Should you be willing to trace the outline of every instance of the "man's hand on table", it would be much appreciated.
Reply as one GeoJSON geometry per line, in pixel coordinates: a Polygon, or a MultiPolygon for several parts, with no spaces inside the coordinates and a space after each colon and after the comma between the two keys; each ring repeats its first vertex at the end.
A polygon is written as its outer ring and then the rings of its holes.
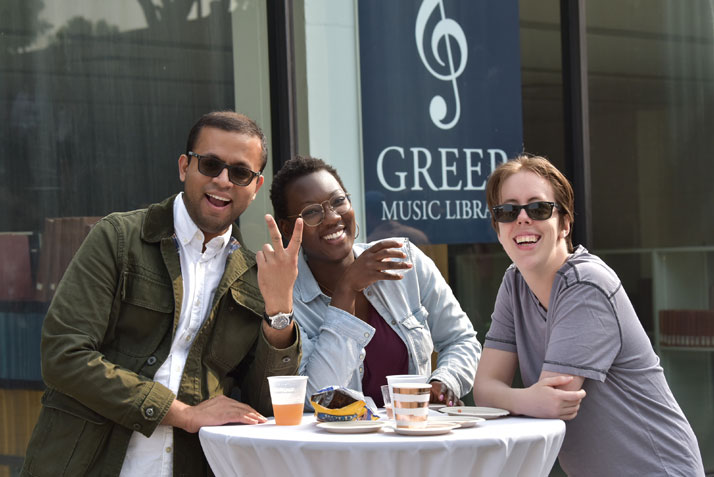
{"type": "Polygon", "coordinates": [[[448,388],[445,384],[439,381],[431,381],[431,390],[430,403],[437,403],[444,404],[448,406],[463,406],[463,402],[456,396],[452,390],[448,388]]]}
{"type": "Polygon", "coordinates": [[[224,396],[216,396],[193,407],[175,399],[161,424],[181,428],[191,433],[196,433],[203,426],[221,425],[231,423],[256,424],[266,422],[266,418],[248,405],[224,396]]]}

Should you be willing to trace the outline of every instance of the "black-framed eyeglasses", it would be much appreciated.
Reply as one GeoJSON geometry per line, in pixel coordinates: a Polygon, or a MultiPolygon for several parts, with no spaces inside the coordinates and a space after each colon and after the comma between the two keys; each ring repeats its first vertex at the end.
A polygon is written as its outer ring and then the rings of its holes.
{"type": "Polygon", "coordinates": [[[533,220],[543,221],[551,218],[554,208],[560,210],[560,206],[554,202],[544,201],[537,201],[525,205],[509,204],[504,204],[493,207],[492,210],[493,216],[496,222],[509,223],[516,220],[520,213],[521,209],[525,209],[527,216],[533,220]]]}
{"type": "Polygon", "coordinates": [[[317,226],[322,223],[326,215],[325,203],[333,211],[338,214],[341,215],[351,210],[350,194],[346,194],[333,197],[320,203],[311,204],[302,209],[301,213],[297,215],[288,216],[288,218],[292,218],[301,217],[305,225],[312,226],[317,226]]]}
{"type": "Polygon", "coordinates": [[[224,169],[228,169],[228,179],[234,184],[240,186],[248,186],[255,177],[260,177],[263,173],[253,171],[243,166],[235,165],[229,165],[217,158],[209,156],[200,155],[190,151],[186,155],[196,157],[198,161],[198,168],[199,172],[208,177],[216,177],[220,175],[224,169]]]}

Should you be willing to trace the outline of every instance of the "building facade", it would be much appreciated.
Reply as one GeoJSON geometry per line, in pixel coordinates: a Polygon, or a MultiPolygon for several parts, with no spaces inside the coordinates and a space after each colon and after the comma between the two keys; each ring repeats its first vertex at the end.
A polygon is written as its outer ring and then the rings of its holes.
{"type": "MultiPolygon", "coordinates": [[[[236,109],[256,119],[269,137],[271,152],[265,186],[239,224],[252,250],[268,240],[262,216],[272,210],[267,192],[273,172],[296,152],[322,158],[337,167],[352,197],[359,221],[367,224],[370,201],[368,186],[374,179],[365,138],[365,56],[359,36],[369,18],[360,14],[360,0],[82,0],[27,0],[23,2],[0,1],[0,201],[0,428],[0,475],[15,475],[37,415],[43,386],[39,366],[39,334],[43,316],[66,265],[94,220],[113,211],[135,209],[160,200],[181,189],[176,167],[190,127],[201,114],[216,109],[236,109]]],[[[517,61],[519,111],[512,116],[522,140],[522,151],[548,156],[573,182],[578,200],[575,240],[604,258],[619,275],[659,355],[673,391],[697,435],[707,471],[714,472],[714,225],[713,161],[708,157],[714,112],[714,0],[512,0],[517,14],[511,34],[517,42],[517,61]],[[703,211],[703,217],[689,215],[688,208],[703,211]]],[[[437,262],[483,340],[500,280],[509,261],[497,241],[434,241],[421,245],[437,262]]],[[[442,0],[442,11],[458,11],[460,2],[484,4],[494,11],[503,0],[442,0]]],[[[486,18],[457,19],[466,34],[490,21],[486,18]]],[[[469,43],[471,60],[485,53],[469,43]]],[[[428,1],[404,0],[415,10],[428,1]]],[[[427,103],[435,93],[422,91],[427,103]]],[[[456,82],[462,93],[470,84],[456,82]]],[[[409,126],[409,116],[395,120],[409,126]]]]}

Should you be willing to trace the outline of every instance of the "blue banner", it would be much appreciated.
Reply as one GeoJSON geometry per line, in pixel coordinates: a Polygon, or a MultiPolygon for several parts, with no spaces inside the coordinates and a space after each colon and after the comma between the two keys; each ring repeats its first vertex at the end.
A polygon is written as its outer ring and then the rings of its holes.
{"type": "Polygon", "coordinates": [[[359,34],[365,193],[368,240],[393,236],[409,236],[415,243],[479,243],[496,241],[485,199],[485,183],[493,168],[523,150],[518,5],[516,0],[359,0],[359,34]]]}

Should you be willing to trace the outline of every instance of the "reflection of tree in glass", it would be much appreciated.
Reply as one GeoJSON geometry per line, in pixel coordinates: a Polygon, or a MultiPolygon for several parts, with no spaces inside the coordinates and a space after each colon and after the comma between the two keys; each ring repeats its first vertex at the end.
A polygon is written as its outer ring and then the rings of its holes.
{"type": "Polygon", "coordinates": [[[25,48],[31,46],[38,36],[50,29],[52,25],[49,23],[39,18],[39,12],[43,10],[45,5],[44,0],[0,0],[0,32],[2,32],[2,46],[0,51],[7,53],[19,53],[23,52],[25,48]]]}
{"type": "Polygon", "coordinates": [[[64,25],[58,29],[55,35],[58,41],[66,42],[75,37],[82,37],[108,35],[119,33],[119,28],[113,25],[109,25],[104,19],[100,20],[94,24],[82,17],[77,16],[72,18],[64,25]]]}
{"type": "Polygon", "coordinates": [[[150,0],[137,0],[143,11],[149,28],[155,27],[162,24],[167,25],[175,25],[185,21],[194,4],[200,8],[200,0],[161,0],[158,2],[150,0]]]}
{"type": "Polygon", "coordinates": [[[133,208],[171,193],[176,183],[164,179],[166,163],[161,161],[127,160],[127,157],[163,157],[179,143],[180,132],[198,113],[235,104],[234,97],[231,15],[227,14],[231,0],[152,0],[148,2],[129,0],[111,3],[143,4],[146,26],[141,28],[142,12],[123,31],[108,9],[87,6],[87,15],[70,18],[47,14],[53,3],[68,5],[74,0],[0,0],[0,64],[10,75],[0,76],[0,92],[8,106],[0,111],[0,136],[0,152],[9,152],[21,160],[0,162],[0,203],[10,212],[0,215],[0,230],[42,230],[44,218],[65,215],[102,215],[110,211],[133,208]],[[55,25],[45,24],[37,18],[50,18],[55,25]],[[25,181],[12,181],[18,177],[29,178],[25,181]],[[36,205],[28,209],[24,204],[36,205]]]}
{"type": "Polygon", "coordinates": [[[119,33],[119,29],[117,26],[109,24],[103,19],[96,22],[94,26],[94,34],[100,36],[105,35],[109,35],[119,33]]]}

